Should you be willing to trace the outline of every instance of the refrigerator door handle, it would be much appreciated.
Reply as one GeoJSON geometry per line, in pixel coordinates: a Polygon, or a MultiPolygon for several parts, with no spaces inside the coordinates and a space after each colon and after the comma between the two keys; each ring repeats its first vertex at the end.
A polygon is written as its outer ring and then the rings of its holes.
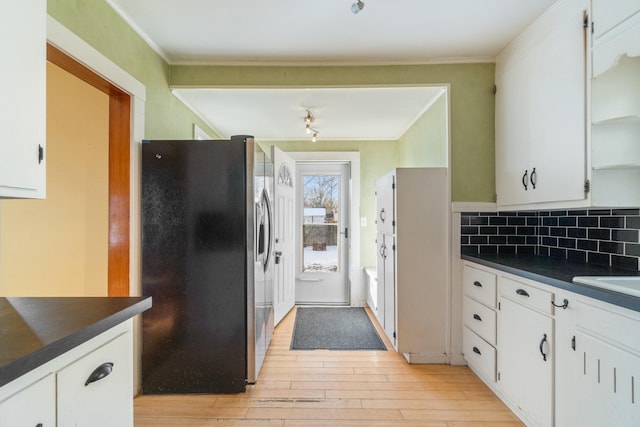
{"type": "Polygon", "coordinates": [[[263,267],[266,272],[271,258],[272,246],[272,240],[273,222],[272,211],[268,193],[266,189],[263,189],[261,203],[264,212],[261,225],[261,238],[265,247],[261,248],[264,255],[264,262],[263,267]]]}

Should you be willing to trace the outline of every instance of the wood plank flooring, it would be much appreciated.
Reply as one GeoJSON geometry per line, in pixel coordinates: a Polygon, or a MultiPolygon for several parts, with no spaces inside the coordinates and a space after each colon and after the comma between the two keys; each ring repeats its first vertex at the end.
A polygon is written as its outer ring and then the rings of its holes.
{"type": "MultiPolygon", "coordinates": [[[[326,426],[331,427],[351,426],[472,427],[520,427],[525,425],[465,366],[427,365],[410,365],[394,351],[289,351],[296,308],[276,328],[267,356],[256,385],[249,387],[246,393],[234,395],[146,395],[137,397],[134,401],[135,427],[158,427],[173,426],[196,427],[225,426],[262,427],[326,426]]],[[[380,334],[388,348],[392,347],[378,327],[380,334]]]]}

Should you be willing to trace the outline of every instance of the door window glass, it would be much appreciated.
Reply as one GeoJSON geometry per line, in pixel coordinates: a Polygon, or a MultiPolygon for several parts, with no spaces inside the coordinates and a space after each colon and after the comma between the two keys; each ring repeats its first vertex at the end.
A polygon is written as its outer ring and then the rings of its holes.
{"type": "Polygon", "coordinates": [[[315,174],[313,175],[303,175],[303,195],[304,199],[303,226],[303,253],[302,272],[310,272],[327,273],[340,271],[339,256],[338,222],[340,211],[339,201],[340,175],[315,174]]]}

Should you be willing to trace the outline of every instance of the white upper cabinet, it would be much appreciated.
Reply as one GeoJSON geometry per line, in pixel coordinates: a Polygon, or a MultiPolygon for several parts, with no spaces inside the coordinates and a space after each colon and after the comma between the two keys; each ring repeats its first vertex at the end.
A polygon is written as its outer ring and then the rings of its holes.
{"type": "Polygon", "coordinates": [[[0,17],[0,49],[4,58],[0,70],[0,79],[3,83],[2,95],[0,99],[0,197],[23,198],[44,198],[46,177],[45,161],[46,117],[46,0],[31,0],[27,1],[3,2],[4,10],[0,17]]]}
{"type": "Polygon", "coordinates": [[[503,209],[516,209],[528,205],[551,204],[568,201],[581,201],[585,199],[586,125],[586,98],[588,31],[585,26],[588,6],[586,0],[566,0],[555,5],[498,55],[496,66],[496,184],[498,206],[503,209]]]}
{"type": "Polygon", "coordinates": [[[640,112],[640,0],[593,0],[593,41],[592,56],[593,78],[591,84],[591,163],[590,168],[592,187],[592,204],[599,206],[640,206],[640,112]]]}

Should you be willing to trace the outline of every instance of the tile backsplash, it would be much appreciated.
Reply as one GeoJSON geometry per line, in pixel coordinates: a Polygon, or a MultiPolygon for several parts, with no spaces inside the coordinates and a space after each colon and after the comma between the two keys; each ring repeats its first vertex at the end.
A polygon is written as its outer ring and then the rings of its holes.
{"type": "Polygon", "coordinates": [[[610,266],[636,271],[640,269],[640,208],[628,209],[602,209],[504,212],[462,212],[461,217],[461,250],[463,254],[533,254],[610,266]]]}

